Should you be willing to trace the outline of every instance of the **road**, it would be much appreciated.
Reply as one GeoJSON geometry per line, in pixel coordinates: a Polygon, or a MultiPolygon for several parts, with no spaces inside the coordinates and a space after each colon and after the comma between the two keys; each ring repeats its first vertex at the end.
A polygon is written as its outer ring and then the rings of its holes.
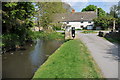
{"type": "Polygon", "coordinates": [[[92,56],[100,68],[105,78],[118,78],[118,61],[119,63],[118,59],[119,61],[118,50],[118,45],[116,44],[114,44],[102,38],[97,36],[97,34],[86,34],[80,33],[78,30],[77,32],[77,38],[79,38],[84,44],[85,42],[85,44],[88,48],[91,53],[92,56]]]}

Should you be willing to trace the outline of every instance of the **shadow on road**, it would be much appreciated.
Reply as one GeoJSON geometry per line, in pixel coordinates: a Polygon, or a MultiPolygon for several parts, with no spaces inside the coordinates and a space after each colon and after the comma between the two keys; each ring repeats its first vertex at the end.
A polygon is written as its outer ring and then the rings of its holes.
{"type": "Polygon", "coordinates": [[[107,49],[107,54],[109,54],[111,55],[104,58],[110,58],[112,60],[116,60],[120,62],[120,45],[116,44],[114,45],[109,47],[108,51],[107,49]]]}

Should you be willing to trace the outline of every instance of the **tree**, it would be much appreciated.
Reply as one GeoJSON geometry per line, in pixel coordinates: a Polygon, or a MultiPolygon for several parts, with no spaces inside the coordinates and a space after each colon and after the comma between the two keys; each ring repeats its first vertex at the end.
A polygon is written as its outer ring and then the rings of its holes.
{"type": "Polygon", "coordinates": [[[97,8],[98,12],[98,15],[99,17],[106,16],[106,12],[101,8],[97,8]]]}
{"type": "Polygon", "coordinates": [[[53,20],[54,14],[59,13],[64,13],[68,11],[63,7],[63,3],[61,2],[40,2],[35,5],[38,6],[37,13],[38,14],[40,15],[36,18],[39,18],[38,21],[43,28],[46,29],[47,29],[49,25],[53,20]]]}
{"type": "Polygon", "coordinates": [[[68,3],[64,3],[64,1],[62,5],[63,5],[63,8],[65,8],[67,12],[71,12],[73,9],[68,3]]]}
{"type": "Polygon", "coordinates": [[[25,28],[27,28],[31,26],[32,18],[32,17],[34,13],[34,5],[33,7],[32,3],[28,2],[15,2],[17,3],[9,2],[3,2],[2,7],[2,14],[3,14],[2,18],[3,26],[2,24],[3,28],[3,33],[8,33],[14,30],[11,29],[15,29],[16,27],[16,29],[24,27],[25,28]],[[21,27],[17,27],[19,26],[21,26],[21,27]],[[20,25],[25,25],[23,26],[20,25]]]}
{"type": "Polygon", "coordinates": [[[26,40],[28,40],[30,35],[28,34],[30,33],[28,33],[30,29],[28,28],[33,27],[33,23],[32,19],[33,21],[34,9],[35,9],[33,4],[30,2],[3,2],[2,5],[2,30],[3,42],[5,45],[6,46],[10,45],[9,48],[10,46],[11,48],[11,44],[14,48],[16,44],[19,45],[23,44],[26,40]]]}
{"type": "Polygon", "coordinates": [[[99,17],[106,16],[106,12],[101,8],[96,8],[98,7],[94,5],[91,5],[87,6],[87,7],[82,9],[82,12],[89,11],[97,11],[98,13],[97,12],[98,16],[99,17]]]}
{"type": "Polygon", "coordinates": [[[98,6],[91,5],[87,6],[87,7],[82,9],[82,12],[87,11],[96,11],[97,7],[98,6]]]}
{"type": "Polygon", "coordinates": [[[110,9],[110,15],[114,17],[114,18],[118,18],[118,6],[117,5],[113,5],[110,9]]]}
{"type": "Polygon", "coordinates": [[[95,25],[93,26],[98,27],[102,27],[100,28],[105,29],[112,28],[113,24],[113,20],[114,20],[116,19],[110,16],[105,16],[103,17],[98,17],[94,19],[93,20],[95,25]]]}
{"type": "Polygon", "coordinates": [[[110,12],[109,15],[115,18],[116,18],[116,27],[118,28],[120,24],[120,6],[118,5],[114,5],[110,8],[110,12]]]}

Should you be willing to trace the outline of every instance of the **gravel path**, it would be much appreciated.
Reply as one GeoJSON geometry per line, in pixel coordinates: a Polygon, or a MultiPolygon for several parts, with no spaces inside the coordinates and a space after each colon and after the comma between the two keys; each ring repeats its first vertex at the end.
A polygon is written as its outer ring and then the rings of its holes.
{"type": "Polygon", "coordinates": [[[102,38],[97,36],[97,34],[86,34],[80,33],[78,30],[77,34],[77,38],[81,39],[84,44],[85,42],[85,44],[88,48],[90,50],[91,54],[96,62],[100,68],[105,78],[118,78],[118,58],[119,60],[118,53],[118,45],[116,44],[114,44],[102,38]]]}

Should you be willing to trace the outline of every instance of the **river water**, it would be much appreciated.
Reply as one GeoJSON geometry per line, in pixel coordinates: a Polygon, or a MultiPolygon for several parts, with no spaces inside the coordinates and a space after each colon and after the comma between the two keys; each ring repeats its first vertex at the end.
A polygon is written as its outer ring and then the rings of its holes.
{"type": "Polygon", "coordinates": [[[50,40],[52,41],[42,40],[37,40],[37,43],[32,45],[30,44],[28,44],[25,46],[26,50],[22,50],[18,51],[8,52],[2,55],[2,76],[3,80],[5,78],[32,78],[35,72],[47,59],[56,49],[60,47],[60,46],[63,42],[64,41],[50,40]]]}

